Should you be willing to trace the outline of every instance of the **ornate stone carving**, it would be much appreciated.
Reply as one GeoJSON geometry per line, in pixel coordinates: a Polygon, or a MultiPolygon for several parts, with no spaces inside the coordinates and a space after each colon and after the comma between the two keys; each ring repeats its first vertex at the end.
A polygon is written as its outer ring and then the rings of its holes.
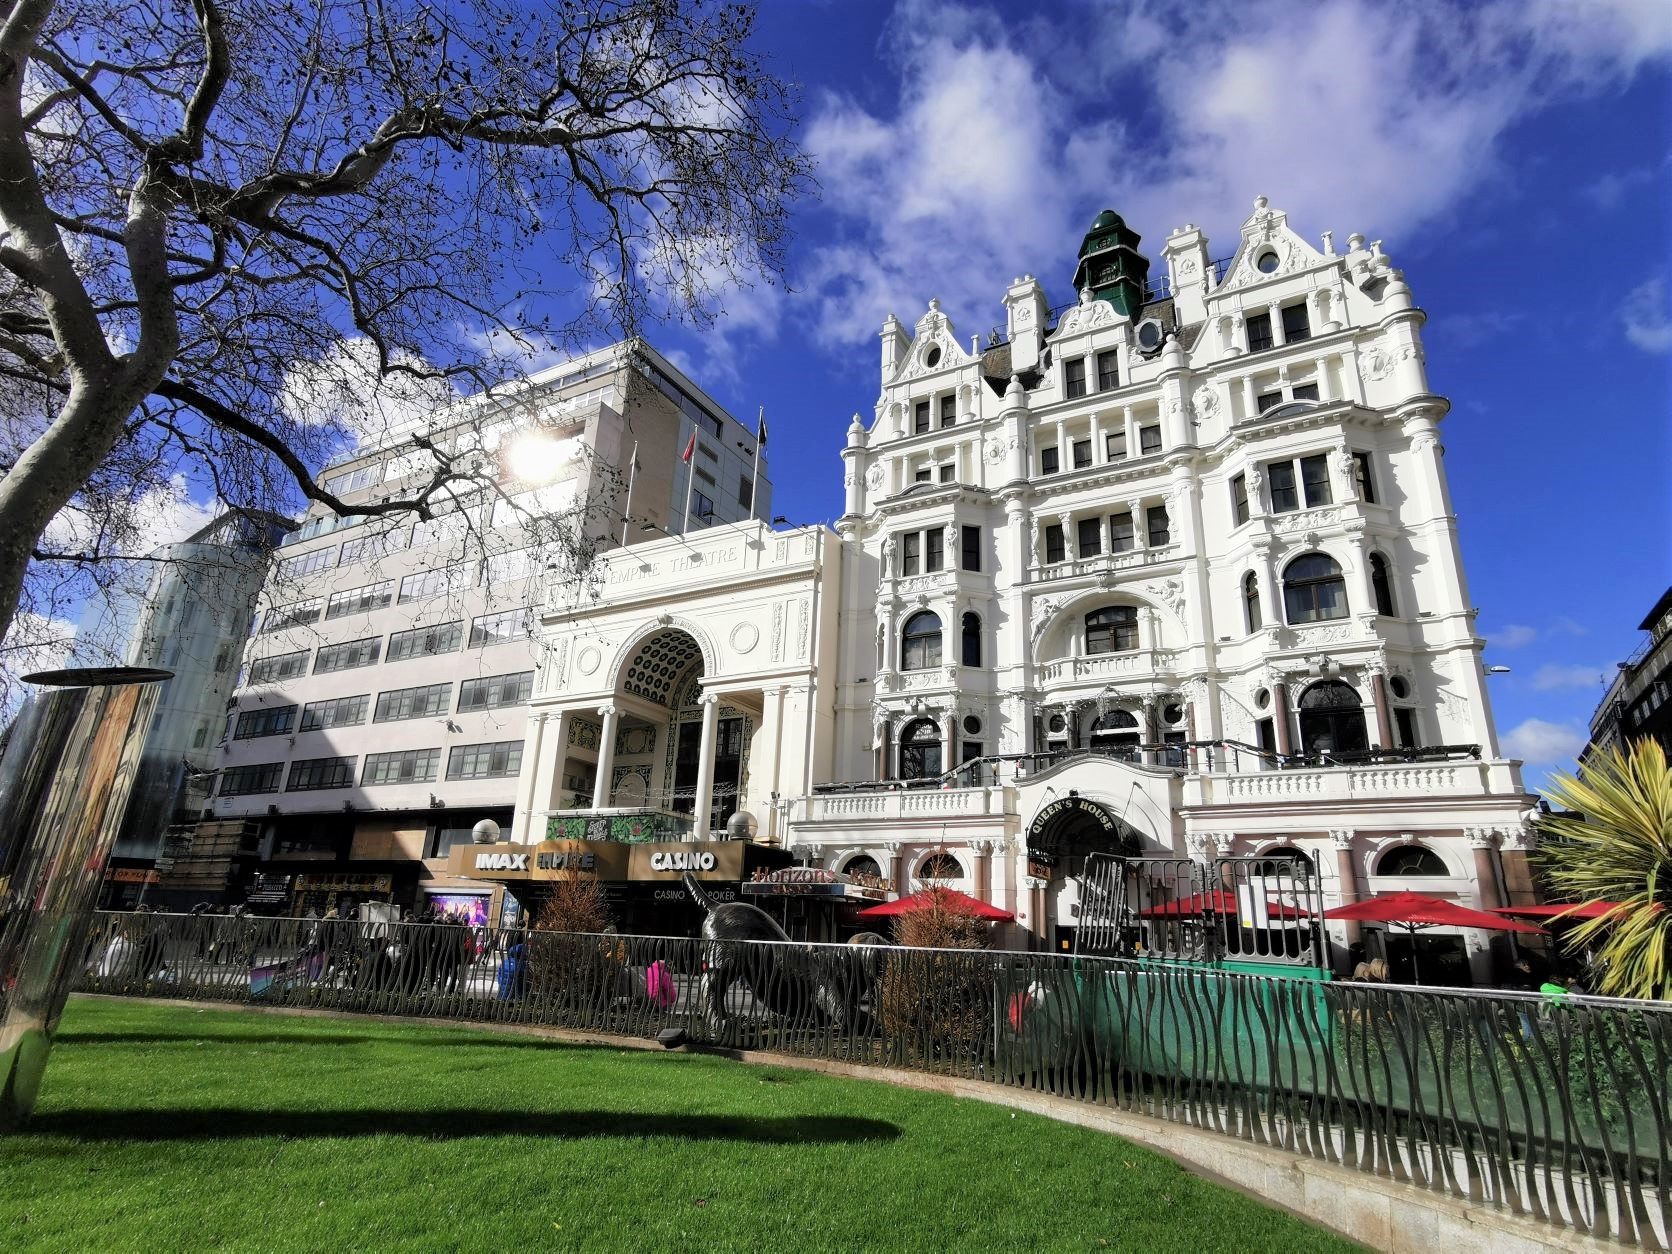
{"type": "Polygon", "coordinates": [[[1351,829],[1330,829],[1329,833],[1334,849],[1342,851],[1352,851],[1355,842],[1356,832],[1351,829]]]}
{"type": "Polygon", "coordinates": [[[884,469],[880,461],[871,465],[866,474],[866,483],[869,489],[873,491],[879,490],[882,486],[885,475],[884,469]]]}
{"type": "Polygon", "coordinates": [[[1186,602],[1183,582],[1178,579],[1168,579],[1163,581],[1144,585],[1144,590],[1167,607],[1173,614],[1182,620],[1186,602]]]}
{"type": "Polygon", "coordinates": [[[1063,315],[1053,340],[1059,340],[1069,335],[1078,334],[1103,326],[1113,325],[1120,320],[1120,315],[1109,302],[1095,299],[1090,289],[1081,290],[1079,304],[1063,315]]]}
{"type": "Polygon", "coordinates": [[[1004,457],[1005,448],[1002,442],[995,438],[989,438],[986,442],[984,448],[986,460],[990,463],[996,464],[1004,457]]]}
{"type": "Polygon", "coordinates": [[[1217,392],[1210,385],[1202,385],[1196,389],[1192,399],[1192,408],[1198,421],[1210,421],[1217,417],[1220,409],[1220,400],[1217,392]]]}
{"type": "Polygon", "coordinates": [[[1498,834],[1494,829],[1486,827],[1466,827],[1464,831],[1465,837],[1470,848],[1478,850],[1494,848],[1498,840],[1498,834]]]}

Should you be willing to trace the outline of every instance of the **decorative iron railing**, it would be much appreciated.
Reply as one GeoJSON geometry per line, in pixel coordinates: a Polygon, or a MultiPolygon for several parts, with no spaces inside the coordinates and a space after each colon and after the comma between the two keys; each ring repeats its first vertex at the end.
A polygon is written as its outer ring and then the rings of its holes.
{"type": "Polygon", "coordinates": [[[677,1028],[693,1042],[959,1075],[1137,1112],[1308,1155],[1621,1242],[1666,1249],[1672,1216],[1672,1004],[1428,989],[1231,973],[1196,966],[1033,953],[767,943],[483,930],[451,926],[101,912],[89,944],[82,988],[89,992],[544,1025],[646,1038],[677,1028]]]}

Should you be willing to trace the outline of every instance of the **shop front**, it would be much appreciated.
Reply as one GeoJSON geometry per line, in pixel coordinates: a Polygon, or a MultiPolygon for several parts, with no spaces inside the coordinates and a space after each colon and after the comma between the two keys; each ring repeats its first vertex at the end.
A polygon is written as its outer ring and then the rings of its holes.
{"type": "Polygon", "coordinates": [[[782,869],[791,863],[790,855],[779,849],[740,841],[627,843],[607,840],[550,840],[534,844],[506,843],[460,847],[451,851],[447,869],[449,876],[501,884],[519,902],[525,917],[533,918],[554,882],[574,875],[597,880],[605,892],[612,924],[624,934],[691,936],[698,934],[705,913],[681,882],[689,871],[717,903],[743,900],[742,885],[757,874],[782,869]]]}
{"type": "Polygon", "coordinates": [[[792,939],[816,942],[841,943],[857,933],[874,931],[876,926],[858,917],[858,910],[887,901],[892,893],[892,882],[877,876],[859,873],[842,873],[818,867],[792,866],[770,871],[760,871],[742,885],[743,898],[765,910],[792,939]]]}

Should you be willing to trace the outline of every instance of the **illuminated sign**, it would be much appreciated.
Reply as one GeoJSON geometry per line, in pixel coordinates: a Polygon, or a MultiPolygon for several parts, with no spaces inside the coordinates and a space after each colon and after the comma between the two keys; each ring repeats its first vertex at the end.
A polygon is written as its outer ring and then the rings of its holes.
{"type": "Polygon", "coordinates": [[[529,854],[525,853],[492,852],[476,854],[474,865],[476,870],[515,871],[527,871],[529,854]]]}

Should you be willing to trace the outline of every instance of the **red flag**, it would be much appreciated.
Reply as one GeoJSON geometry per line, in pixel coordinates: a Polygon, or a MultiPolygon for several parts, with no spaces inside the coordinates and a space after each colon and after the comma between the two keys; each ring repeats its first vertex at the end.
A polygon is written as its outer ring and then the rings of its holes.
{"type": "Polygon", "coordinates": [[[681,455],[681,461],[685,463],[690,463],[694,454],[695,446],[695,433],[693,432],[689,439],[685,448],[681,455]]]}

